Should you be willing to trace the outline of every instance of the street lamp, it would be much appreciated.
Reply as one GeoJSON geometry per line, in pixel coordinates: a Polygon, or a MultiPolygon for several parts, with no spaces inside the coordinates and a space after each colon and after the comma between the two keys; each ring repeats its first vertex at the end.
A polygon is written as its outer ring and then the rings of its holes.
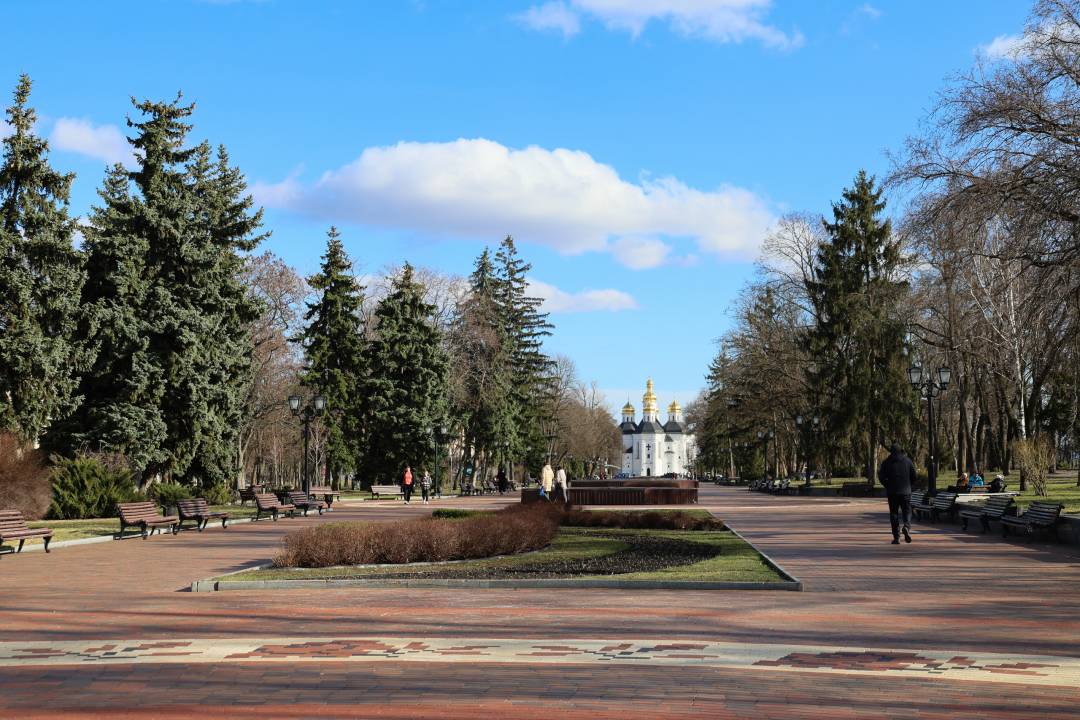
{"type": "Polygon", "coordinates": [[[434,444],[434,472],[435,496],[441,499],[441,487],[439,477],[439,442],[440,438],[447,438],[448,432],[445,426],[439,426],[436,428],[429,428],[427,432],[432,436],[434,444]]]}
{"type": "Polygon", "coordinates": [[[920,393],[920,397],[925,397],[928,404],[928,433],[929,453],[928,476],[928,494],[932,496],[937,493],[936,482],[937,477],[936,454],[936,446],[933,415],[933,398],[948,389],[951,378],[951,369],[944,365],[938,369],[936,379],[932,373],[924,373],[923,368],[917,364],[911,366],[908,371],[909,383],[920,393]]]}
{"type": "Polygon", "coordinates": [[[289,396],[288,401],[290,409],[293,415],[303,420],[303,485],[305,494],[310,496],[310,489],[311,485],[308,467],[310,424],[311,420],[323,414],[326,408],[326,397],[320,394],[314,396],[311,402],[302,407],[302,400],[300,396],[296,395],[289,396]]]}

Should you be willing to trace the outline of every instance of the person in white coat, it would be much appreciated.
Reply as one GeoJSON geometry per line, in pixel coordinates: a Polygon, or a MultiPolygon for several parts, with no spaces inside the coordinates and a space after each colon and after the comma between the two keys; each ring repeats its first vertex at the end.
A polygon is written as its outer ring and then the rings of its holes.
{"type": "Polygon", "coordinates": [[[560,502],[567,503],[569,502],[568,493],[568,482],[565,469],[559,466],[555,478],[555,484],[557,491],[557,497],[560,502]]]}
{"type": "Polygon", "coordinates": [[[541,472],[540,482],[541,486],[542,494],[550,500],[553,488],[555,475],[549,463],[546,462],[541,472]]]}

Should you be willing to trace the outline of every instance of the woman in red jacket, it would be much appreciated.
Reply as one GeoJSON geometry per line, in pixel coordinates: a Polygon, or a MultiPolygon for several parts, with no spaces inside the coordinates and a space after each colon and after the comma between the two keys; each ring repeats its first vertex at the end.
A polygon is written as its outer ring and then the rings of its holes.
{"type": "Polygon", "coordinates": [[[413,477],[410,466],[406,466],[404,473],[402,484],[404,500],[404,504],[409,504],[414,483],[413,482],[413,477]]]}

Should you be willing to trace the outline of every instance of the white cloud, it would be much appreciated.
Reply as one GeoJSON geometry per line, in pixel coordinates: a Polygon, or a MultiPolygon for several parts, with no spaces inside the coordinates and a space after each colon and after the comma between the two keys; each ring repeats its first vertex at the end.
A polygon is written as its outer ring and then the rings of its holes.
{"type": "Polygon", "coordinates": [[[529,7],[525,12],[515,16],[517,20],[531,29],[543,31],[548,30],[554,30],[560,32],[566,39],[580,33],[580,19],[577,13],[560,0],[556,0],[542,5],[529,7]]]}
{"type": "Polygon", "coordinates": [[[553,285],[528,277],[528,291],[531,296],[543,299],[543,310],[552,313],[561,313],[632,310],[639,307],[633,297],[627,293],[616,289],[602,289],[586,290],[574,293],[567,292],[553,285]]]}
{"type": "Polygon", "coordinates": [[[670,245],[656,238],[627,236],[617,239],[612,244],[612,251],[618,261],[630,269],[643,269],[655,267],[664,263],[672,249],[670,245]]]}
{"type": "Polygon", "coordinates": [[[882,10],[869,3],[865,3],[857,9],[857,12],[872,19],[877,19],[881,17],[883,13],[882,10]]]}
{"type": "Polygon", "coordinates": [[[87,120],[72,118],[59,118],[55,124],[49,139],[51,149],[70,151],[103,161],[109,164],[121,163],[131,167],[134,163],[134,156],[125,136],[116,125],[107,125],[95,126],[87,120]]]}
{"type": "Polygon", "coordinates": [[[1013,59],[1022,54],[1024,48],[1026,44],[1026,37],[1019,35],[999,35],[993,39],[990,43],[980,46],[977,50],[989,59],[1013,59]]]}
{"type": "Polygon", "coordinates": [[[614,169],[582,151],[529,147],[516,150],[486,139],[461,139],[445,143],[403,142],[393,146],[366,148],[358,159],[306,186],[294,175],[277,184],[255,183],[253,190],[259,201],[267,206],[290,209],[329,221],[373,224],[438,234],[491,239],[510,234],[523,241],[543,244],[565,254],[609,252],[629,267],[649,267],[665,260],[669,251],[666,241],[676,238],[694,240],[701,251],[742,259],[753,258],[774,219],[765,201],[748,190],[725,185],[708,191],[692,188],[675,178],[643,179],[636,183],[622,179],[614,169]]]}
{"type": "Polygon", "coordinates": [[[567,3],[560,0],[532,7],[519,18],[526,18],[534,14],[538,20],[546,20],[547,24],[539,29],[574,27],[576,32],[582,16],[595,18],[610,28],[628,32],[637,37],[651,21],[666,22],[674,31],[684,35],[702,37],[722,43],[737,43],[746,40],[760,41],[767,46],[785,50],[797,48],[803,44],[805,38],[797,31],[788,33],[764,22],[763,17],[771,7],[772,0],[571,0],[567,3]]]}

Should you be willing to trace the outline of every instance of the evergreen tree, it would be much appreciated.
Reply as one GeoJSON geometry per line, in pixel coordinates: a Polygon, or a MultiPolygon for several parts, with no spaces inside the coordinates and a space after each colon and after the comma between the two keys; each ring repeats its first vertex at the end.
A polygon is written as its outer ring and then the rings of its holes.
{"type": "Polygon", "coordinates": [[[306,325],[303,333],[298,340],[305,350],[306,369],[301,381],[315,392],[326,396],[327,412],[321,420],[328,434],[327,450],[328,466],[333,476],[339,478],[356,470],[361,451],[365,446],[365,414],[358,401],[358,391],[365,372],[365,350],[361,322],[363,289],[352,274],[352,266],[336,228],[331,227],[328,233],[327,247],[319,273],[309,278],[308,282],[317,294],[316,302],[309,303],[304,318],[306,325]]]}
{"type": "Polygon", "coordinates": [[[904,437],[906,421],[911,415],[911,391],[906,381],[904,351],[905,325],[895,312],[908,286],[897,279],[901,258],[899,241],[892,237],[890,222],[880,217],[885,207],[881,191],[864,171],[858,172],[853,187],[844,191],[842,201],[833,205],[833,222],[824,223],[830,240],[821,247],[815,259],[814,277],[808,289],[818,320],[810,338],[817,364],[811,378],[821,398],[829,398],[828,426],[835,435],[847,434],[856,437],[865,450],[866,476],[871,483],[876,475],[876,449],[892,439],[904,437]]]}
{"type": "Polygon", "coordinates": [[[497,295],[498,285],[489,249],[485,248],[477,260],[469,280],[469,293],[458,309],[453,325],[451,346],[454,350],[457,400],[455,416],[461,422],[467,455],[479,457],[499,456],[504,450],[503,443],[513,436],[513,412],[511,392],[511,367],[506,329],[497,295]]]}
{"type": "Polygon", "coordinates": [[[72,175],[58,173],[48,164],[48,142],[34,135],[35,112],[28,104],[32,80],[22,74],[14,93],[14,104],[6,111],[11,134],[3,140],[3,157],[0,166],[0,426],[31,442],[39,439],[51,423],[71,413],[76,403],[78,357],[72,338],[79,311],[78,298],[84,279],[81,256],[73,245],[75,222],[67,212],[72,175]]]}
{"type": "Polygon", "coordinates": [[[496,295],[502,316],[505,336],[509,349],[510,375],[510,402],[513,433],[509,434],[512,456],[524,459],[527,464],[536,467],[542,464],[547,450],[546,431],[553,425],[549,409],[553,406],[555,389],[552,380],[554,363],[542,350],[543,338],[551,334],[552,326],[547,320],[548,315],[540,311],[542,299],[528,296],[527,274],[532,266],[520,258],[512,237],[508,236],[502,242],[496,254],[496,295]]]}
{"type": "Polygon", "coordinates": [[[239,282],[241,253],[254,248],[263,236],[257,233],[262,216],[252,212],[241,173],[230,166],[223,150],[214,158],[208,146],[185,147],[192,107],[179,104],[180,97],[171,102],[133,102],[143,117],[139,122],[128,119],[137,166],[131,173],[118,166],[111,170],[100,193],[105,205],[92,213],[86,244],[88,279],[82,296],[87,320],[79,327],[82,344],[97,358],[81,380],[82,405],[64,429],[69,448],[84,446],[126,454],[147,477],[192,477],[209,484],[225,480],[237,469],[237,434],[245,387],[249,380],[252,350],[248,327],[257,310],[239,282]]]}
{"type": "Polygon", "coordinates": [[[415,468],[427,467],[433,451],[428,430],[439,426],[445,416],[448,362],[434,318],[435,307],[425,301],[422,287],[414,280],[412,265],[406,264],[375,312],[376,325],[370,341],[368,355],[369,371],[362,384],[361,396],[366,404],[365,413],[369,422],[365,468],[372,481],[395,482],[407,464],[415,468]]]}

